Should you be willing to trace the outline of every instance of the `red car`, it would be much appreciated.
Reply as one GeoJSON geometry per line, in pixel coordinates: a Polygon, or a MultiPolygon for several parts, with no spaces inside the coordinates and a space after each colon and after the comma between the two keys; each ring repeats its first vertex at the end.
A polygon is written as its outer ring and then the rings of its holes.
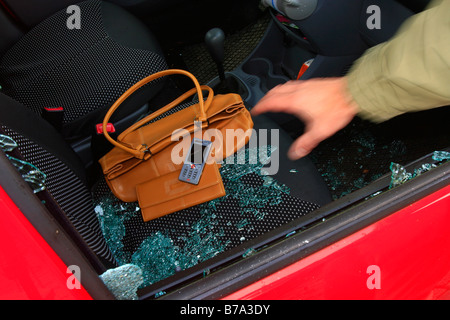
{"type": "MultiPolygon", "coordinates": [[[[0,298],[5,299],[139,299],[180,300],[259,299],[276,300],[323,299],[450,299],[450,255],[446,253],[450,240],[446,232],[450,221],[450,195],[448,107],[401,116],[378,125],[357,118],[339,133],[320,144],[310,156],[293,162],[285,155],[292,141],[304,131],[302,122],[285,114],[269,114],[252,119],[259,138],[257,162],[248,148],[244,154],[245,164],[224,163],[220,169],[227,196],[144,223],[138,203],[125,203],[114,197],[106,184],[98,160],[113,148],[96,129],[112,103],[137,81],[157,71],[172,68],[188,70],[218,94],[239,93],[249,110],[270,89],[289,80],[343,76],[366,49],[389,39],[408,17],[425,9],[425,2],[330,0],[298,0],[298,7],[285,7],[282,1],[227,1],[211,5],[209,0],[138,1],[44,1],[38,5],[22,0],[2,0],[1,5],[0,116],[0,201],[2,216],[0,226],[0,298]],[[272,164],[277,166],[273,175],[264,173],[272,164]]],[[[145,86],[128,100],[112,120],[113,136],[190,89],[191,84],[176,76],[145,86]]],[[[226,314],[271,313],[260,304],[249,309],[229,304],[219,312],[226,314]]],[[[197,312],[186,309],[175,312],[197,312]]]]}

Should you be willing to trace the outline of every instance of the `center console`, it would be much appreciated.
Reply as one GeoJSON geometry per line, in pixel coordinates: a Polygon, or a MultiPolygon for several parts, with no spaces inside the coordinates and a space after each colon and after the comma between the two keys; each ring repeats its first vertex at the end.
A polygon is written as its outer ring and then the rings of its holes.
{"type": "MultiPolygon", "coordinates": [[[[387,40],[394,35],[399,26],[414,13],[395,1],[385,0],[368,1],[364,0],[317,0],[311,5],[307,7],[301,20],[292,20],[278,10],[269,7],[271,21],[260,43],[241,65],[227,74],[227,78],[234,78],[233,84],[239,84],[238,93],[243,93],[243,98],[249,107],[254,105],[271,89],[290,80],[299,79],[303,80],[319,77],[336,77],[345,75],[351,67],[354,61],[360,57],[370,47],[387,40]],[[382,29],[368,29],[367,20],[370,16],[367,9],[374,5],[380,8],[382,29]],[[311,63],[309,67],[301,69],[307,61],[311,63]]],[[[208,84],[214,86],[221,82],[219,76],[208,84]]],[[[297,0],[299,9],[305,1],[297,0]]],[[[220,60],[215,59],[216,63],[220,64],[220,60]]]]}

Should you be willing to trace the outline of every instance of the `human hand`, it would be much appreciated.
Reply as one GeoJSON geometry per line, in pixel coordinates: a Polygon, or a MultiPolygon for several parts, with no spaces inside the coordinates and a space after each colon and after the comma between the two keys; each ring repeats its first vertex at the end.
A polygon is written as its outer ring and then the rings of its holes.
{"type": "Polygon", "coordinates": [[[251,111],[251,114],[255,116],[267,112],[282,112],[291,114],[296,116],[305,123],[305,133],[295,140],[288,153],[288,157],[292,160],[298,159],[307,155],[322,141],[333,135],[344,127],[349,124],[358,111],[358,106],[348,91],[346,78],[342,77],[338,78],[327,78],[304,80],[290,81],[271,90],[259,101],[251,111]]]}

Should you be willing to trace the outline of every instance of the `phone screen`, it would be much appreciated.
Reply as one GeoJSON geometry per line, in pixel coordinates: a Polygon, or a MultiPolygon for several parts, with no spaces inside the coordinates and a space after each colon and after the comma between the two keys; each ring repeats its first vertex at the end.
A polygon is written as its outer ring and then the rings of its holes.
{"type": "Polygon", "coordinates": [[[193,143],[190,152],[190,162],[196,164],[203,164],[204,160],[204,152],[206,148],[206,146],[197,143],[193,143]]]}

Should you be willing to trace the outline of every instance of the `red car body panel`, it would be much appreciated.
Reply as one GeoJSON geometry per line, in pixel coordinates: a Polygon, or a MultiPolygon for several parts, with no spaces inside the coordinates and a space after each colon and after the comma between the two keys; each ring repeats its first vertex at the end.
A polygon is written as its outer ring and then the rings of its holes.
{"type": "Polygon", "coordinates": [[[71,299],[83,300],[92,298],[87,291],[78,283],[71,273],[67,273],[68,268],[17,207],[1,187],[0,189],[0,209],[1,213],[0,234],[0,299],[61,300],[71,299]]]}
{"type": "Polygon", "coordinates": [[[224,298],[227,299],[395,299],[450,299],[450,238],[448,229],[450,225],[450,185],[387,217],[297,262],[224,298]],[[373,285],[378,281],[378,286],[373,285]]]}
{"type": "MultiPolygon", "coordinates": [[[[450,185],[381,220],[313,254],[226,297],[225,299],[417,299],[443,299],[450,298],[450,263],[448,227],[450,223],[450,185]],[[369,288],[377,279],[379,287],[369,288]],[[378,268],[374,271],[371,266],[378,268]]],[[[4,191],[0,187],[0,206],[2,214],[2,223],[0,223],[0,299],[92,299],[85,288],[71,289],[66,285],[70,276],[64,263],[34,228],[4,191]]]]}

